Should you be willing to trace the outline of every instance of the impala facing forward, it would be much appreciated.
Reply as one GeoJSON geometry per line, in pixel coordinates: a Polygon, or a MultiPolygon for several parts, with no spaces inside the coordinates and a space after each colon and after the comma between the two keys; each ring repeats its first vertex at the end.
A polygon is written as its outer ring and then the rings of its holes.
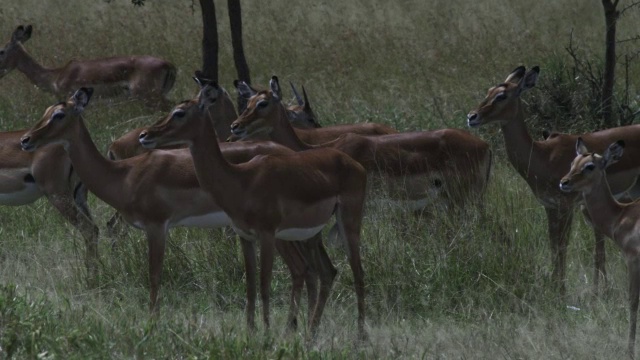
{"type": "MultiPolygon", "coordinates": [[[[365,336],[364,276],[360,255],[360,235],[366,184],[366,174],[362,166],[343,153],[332,149],[323,149],[283,155],[259,156],[246,163],[236,165],[228,163],[222,156],[219,143],[210,140],[216,137],[214,127],[204,110],[219,92],[217,83],[200,78],[203,86],[198,98],[178,104],[167,117],[140,134],[140,142],[146,147],[152,148],[183,143],[189,145],[199,182],[213,197],[231,219],[233,228],[240,235],[259,242],[261,249],[260,287],[263,304],[263,318],[265,326],[269,327],[269,296],[273,264],[273,250],[276,239],[291,241],[305,241],[320,232],[328,221],[335,215],[339,230],[346,240],[357,298],[358,318],[358,329],[361,336],[365,336]]],[[[311,321],[311,334],[316,333],[333,280],[332,276],[322,283],[315,311],[311,321]]],[[[315,250],[313,256],[321,274],[332,267],[330,259],[315,250]]]]}

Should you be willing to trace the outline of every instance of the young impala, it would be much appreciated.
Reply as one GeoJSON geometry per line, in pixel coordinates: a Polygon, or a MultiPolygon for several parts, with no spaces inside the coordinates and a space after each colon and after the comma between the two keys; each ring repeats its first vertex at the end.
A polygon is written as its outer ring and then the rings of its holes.
{"type": "MultiPolygon", "coordinates": [[[[552,251],[553,272],[552,277],[560,286],[561,293],[565,291],[565,274],[567,246],[575,207],[582,199],[577,193],[567,193],[560,191],[557,185],[574,155],[574,145],[578,136],[574,135],[555,133],[547,139],[534,142],[526,129],[524,107],[521,100],[521,94],[534,87],[540,71],[537,66],[527,71],[522,65],[507,76],[505,81],[489,89],[485,99],[467,116],[468,126],[475,127],[495,123],[501,126],[509,161],[516,170],[526,181],[538,200],[545,208],[548,224],[548,230],[552,251]]],[[[634,125],[605,130],[581,135],[585,142],[596,151],[603,151],[607,145],[620,138],[631,145],[626,150],[630,155],[612,167],[607,174],[614,194],[621,195],[636,183],[640,168],[640,125],[634,125]]],[[[603,234],[596,227],[594,230],[596,241],[594,287],[597,293],[599,277],[605,277],[605,254],[603,234]]]]}
{"type": "MultiPolygon", "coordinates": [[[[358,329],[361,336],[366,336],[365,329],[364,275],[361,263],[359,244],[366,184],[366,174],[362,166],[343,153],[332,149],[325,149],[282,155],[260,156],[246,163],[236,165],[228,163],[221,155],[219,143],[210,140],[215,137],[215,129],[204,110],[216,97],[218,84],[202,80],[203,86],[198,98],[178,104],[167,117],[140,134],[140,141],[145,147],[153,148],[182,143],[189,145],[200,185],[207,190],[230,218],[235,231],[245,237],[259,242],[261,250],[260,286],[263,303],[263,320],[267,329],[269,325],[269,292],[272,273],[274,243],[276,239],[291,241],[304,241],[319,233],[334,214],[340,230],[346,239],[357,298],[358,318],[358,329]]],[[[311,323],[311,334],[315,334],[333,281],[331,276],[327,282],[322,282],[320,293],[311,323]]],[[[330,259],[313,250],[318,269],[322,274],[325,268],[332,268],[330,259]]]]}
{"type": "Polygon", "coordinates": [[[628,351],[631,358],[635,357],[635,339],[640,289],[640,202],[635,202],[628,204],[621,204],[612,196],[605,170],[610,166],[621,159],[625,142],[618,141],[610,145],[602,155],[597,154],[590,151],[582,138],[578,138],[576,144],[576,156],[571,165],[569,172],[561,179],[559,188],[564,192],[581,194],[583,198],[593,226],[598,231],[612,239],[621,250],[627,263],[629,292],[629,316],[630,322],[628,344],[628,351]]]}
{"type": "MultiPolygon", "coordinates": [[[[269,91],[260,91],[251,97],[246,110],[232,125],[232,131],[237,138],[252,138],[257,134],[284,145],[296,151],[301,151],[316,148],[340,150],[360,163],[375,180],[380,181],[386,186],[386,191],[393,199],[400,200],[411,209],[417,211],[421,210],[438,198],[452,208],[461,208],[470,201],[481,199],[486,187],[491,166],[491,152],[487,143],[463,130],[451,129],[372,136],[363,136],[351,133],[342,134],[338,139],[318,146],[309,144],[317,141],[306,142],[294,132],[286,116],[286,110],[281,102],[280,87],[276,76],[271,79],[269,91]]],[[[239,91],[248,91],[246,86],[240,86],[239,91]]],[[[309,130],[310,135],[316,130],[309,130]]]]}
{"type": "Polygon", "coordinates": [[[62,67],[54,68],[47,68],[36,62],[24,48],[23,43],[30,39],[32,31],[32,25],[19,25],[13,33],[11,39],[0,51],[0,78],[16,68],[27,76],[30,81],[40,89],[54,94],[59,99],[65,99],[76,89],[83,86],[91,86],[97,88],[100,95],[109,97],[119,95],[124,93],[142,101],[149,106],[159,106],[170,107],[169,103],[165,96],[174,85],[176,74],[175,66],[164,60],[149,56],[125,56],[104,58],[88,60],[71,60],[62,67]]]}
{"type": "MultiPolygon", "coordinates": [[[[26,132],[20,141],[22,148],[35,156],[53,147],[67,153],[73,167],[88,189],[99,198],[116,209],[128,223],[144,231],[147,236],[150,283],[150,308],[157,312],[157,301],[168,229],[178,226],[214,228],[230,225],[230,218],[212,197],[200,187],[188,149],[165,151],[155,151],[120,161],[111,161],[103,157],[92,141],[81,114],[88,103],[92,93],[91,89],[82,88],[66,101],[49,107],[39,122],[26,132]]],[[[315,303],[315,275],[310,273],[309,263],[303,255],[308,251],[304,247],[285,242],[276,242],[277,247],[294,276],[294,284],[289,324],[295,326],[295,318],[303,281],[306,276],[309,293],[310,307],[315,303]]],[[[284,154],[292,151],[274,144],[262,143],[240,146],[225,144],[224,156],[234,162],[243,162],[261,154],[284,154]]],[[[247,286],[249,327],[253,327],[253,314],[255,310],[255,255],[253,246],[248,240],[241,241],[247,269],[247,286]]],[[[206,106],[201,111],[206,112],[206,106]]]]}

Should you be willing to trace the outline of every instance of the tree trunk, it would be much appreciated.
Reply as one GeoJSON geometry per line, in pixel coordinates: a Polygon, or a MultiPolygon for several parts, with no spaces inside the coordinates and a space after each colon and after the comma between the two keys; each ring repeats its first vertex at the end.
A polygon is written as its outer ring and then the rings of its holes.
{"type": "MultiPolygon", "coordinates": [[[[228,8],[230,23],[232,41],[234,62],[237,72],[238,80],[243,80],[249,84],[251,83],[250,72],[246,60],[243,47],[242,32],[242,21],[240,0],[228,0],[228,8]]],[[[238,109],[240,114],[246,107],[246,100],[238,95],[238,109]]]]}
{"type": "Polygon", "coordinates": [[[202,71],[205,77],[218,81],[218,37],[215,7],[213,0],[199,0],[202,14],[203,29],[202,50],[202,58],[203,60],[202,71]]]}
{"type": "Polygon", "coordinates": [[[601,105],[603,126],[608,129],[615,126],[612,109],[613,93],[615,81],[616,49],[616,30],[617,20],[619,16],[619,11],[617,10],[618,0],[613,1],[609,0],[602,0],[605,16],[606,34],[605,47],[605,62],[603,78],[602,99],[601,105]]]}

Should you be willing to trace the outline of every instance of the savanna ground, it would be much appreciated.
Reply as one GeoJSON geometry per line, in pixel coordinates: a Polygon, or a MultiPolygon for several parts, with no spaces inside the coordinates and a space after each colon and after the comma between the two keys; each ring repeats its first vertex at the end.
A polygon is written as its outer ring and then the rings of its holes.
{"type": "MultiPolygon", "coordinates": [[[[233,236],[219,231],[173,229],[165,261],[161,294],[161,317],[152,323],[148,310],[146,243],[141,232],[131,229],[112,251],[104,226],[113,210],[92,196],[90,205],[101,232],[100,285],[96,288],[87,287],[81,257],[83,246],[79,234],[64,222],[44,199],[26,207],[0,207],[0,359],[11,353],[17,358],[339,358],[620,358],[625,356],[627,329],[626,269],[617,249],[608,243],[609,286],[603,296],[591,296],[593,235],[580,216],[576,216],[569,249],[567,296],[561,298],[549,280],[551,262],[543,208],[534,200],[527,186],[506,161],[501,134],[496,127],[483,128],[478,135],[491,142],[497,156],[485,205],[497,220],[485,225],[473,210],[456,218],[444,211],[414,221],[401,210],[382,204],[368,207],[364,223],[362,249],[366,279],[369,341],[358,345],[355,331],[356,309],[351,273],[342,249],[329,250],[340,272],[314,345],[306,346],[304,330],[288,335],[285,330],[290,278],[281,263],[277,264],[272,291],[273,307],[271,333],[247,334],[244,313],[245,295],[241,252],[233,236]],[[495,237],[501,225],[512,242],[507,245],[495,237]],[[409,229],[395,226],[409,218],[409,229]]],[[[527,99],[542,99],[541,89],[554,86],[550,74],[562,74],[571,62],[565,51],[571,32],[584,57],[597,65],[602,57],[604,24],[600,2],[568,1],[355,1],[273,2],[243,2],[245,49],[255,84],[266,84],[272,74],[305,86],[322,124],[377,121],[405,130],[465,127],[465,114],[479,102],[489,86],[499,83],[517,65],[541,65],[540,87],[523,96],[527,99]]],[[[26,47],[36,59],[51,67],[72,58],[89,58],[125,54],[151,54],[171,60],[180,70],[170,98],[176,102],[195,95],[196,87],[190,76],[200,65],[201,20],[197,1],[150,1],[142,8],[134,8],[129,1],[31,0],[3,0],[0,9],[0,39],[5,42],[18,24],[34,24],[34,33],[26,47]]],[[[20,72],[13,72],[0,80],[0,129],[28,129],[57,98],[35,89],[20,72]]],[[[153,122],[160,115],[130,100],[94,101],[84,113],[93,137],[101,150],[130,128],[153,122]]],[[[220,39],[220,83],[232,92],[233,66],[225,2],[217,2],[220,39]]],[[[535,138],[542,127],[570,131],[593,131],[588,122],[536,116],[528,124],[535,138]]],[[[628,12],[619,24],[620,39],[635,36],[638,12],[628,12]]],[[[635,42],[621,44],[621,51],[634,51],[635,42]]],[[[639,68],[631,66],[631,92],[639,68]]]]}

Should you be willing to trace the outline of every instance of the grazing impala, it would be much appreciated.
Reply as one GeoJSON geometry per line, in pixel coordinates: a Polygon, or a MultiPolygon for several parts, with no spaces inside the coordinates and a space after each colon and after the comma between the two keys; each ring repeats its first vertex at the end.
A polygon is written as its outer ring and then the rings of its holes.
{"type": "Polygon", "coordinates": [[[86,247],[85,262],[89,275],[95,275],[98,256],[97,244],[98,240],[98,228],[93,221],[87,205],[87,190],[78,177],[76,172],[62,146],[56,145],[48,146],[36,152],[28,153],[21,151],[20,138],[25,130],[20,131],[0,132],[0,205],[11,205],[15,206],[30,204],[44,195],[66,220],[77,228],[84,238],[86,247]]]}
{"type": "MultiPolygon", "coordinates": [[[[565,290],[566,253],[574,209],[582,198],[576,193],[564,193],[558,188],[557,184],[566,172],[567,166],[574,157],[574,151],[577,135],[555,133],[544,141],[533,141],[527,130],[525,123],[524,106],[521,101],[521,94],[535,86],[539,72],[537,65],[528,71],[521,65],[506,77],[505,81],[489,89],[485,98],[476,109],[468,113],[468,126],[474,127],[495,123],[500,125],[504,136],[508,158],[512,165],[527,182],[537,199],[545,208],[552,251],[553,273],[551,277],[559,283],[561,292],[565,290]]],[[[635,183],[640,172],[640,126],[634,125],[605,130],[581,135],[585,142],[596,151],[603,151],[607,145],[616,140],[621,139],[632,145],[626,149],[631,154],[608,170],[608,177],[613,194],[621,195],[635,183]]],[[[603,233],[596,227],[594,230],[596,241],[594,288],[597,292],[599,277],[605,277],[605,255],[603,233]]]]}
{"type": "MultiPolygon", "coordinates": [[[[198,98],[178,104],[167,117],[140,134],[140,141],[145,147],[153,148],[182,143],[189,145],[199,182],[212,196],[230,218],[235,231],[245,237],[259,242],[261,249],[260,289],[263,302],[263,322],[269,328],[269,296],[273,262],[273,250],[276,239],[291,241],[304,241],[319,233],[328,221],[335,215],[339,230],[346,240],[357,298],[359,335],[365,336],[364,274],[361,263],[359,243],[366,183],[366,174],[362,166],[343,153],[332,149],[324,149],[284,155],[259,156],[246,163],[235,165],[229,163],[221,155],[219,143],[209,140],[215,137],[215,129],[204,110],[219,92],[217,83],[201,79],[202,87],[198,98]]],[[[332,275],[321,286],[320,293],[311,323],[311,333],[315,336],[333,280],[332,275]]],[[[314,251],[313,257],[322,277],[325,268],[332,268],[330,259],[314,251]]]]}
{"type": "Polygon", "coordinates": [[[605,169],[621,159],[625,142],[619,141],[611,144],[602,155],[590,152],[582,138],[578,138],[576,144],[576,156],[572,163],[569,171],[560,182],[560,189],[565,192],[581,193],[594,228],[614,241],[622,251],[627,264],[628,278],[630,322],[628,344],[628,351],[631,358],[635,357],[635,339],[640,291],[640,202],[621,204],[612,196],[606,174],[605,169]]]}
{"type": "Polygon", "coordinates": [[[0,78],[16,68],[27,76],[32,83],[41,89],[54,94],[60,99],[65,99],[76,89],[83,86],[92,86],[97,88],[99,93],[104,96],[114,96],[125,93],[144,102],[147,106],[167,106],[171,105],[165,97],[174,85],[176,74],[175,66],[164,60],[149,56],[126,56],[105,58],[89,60],[72,60],[62,67],[56,68],[46,68],[35,61],[24,48],[23,43],[30,39],[32,31],[32,25],[19,25],[13,33],[10,41],[0,51],[0,78]]]}
{"type": "MultiPolygon", "coordinates": [[[[485,190],[491,165],[491,152],[487,143],[463,130],[451,129],[395,134],[368,137],[355,134],[344,134],[334,141],[320,145],[321,148],[334,148],[346,153],[365,167],[369,174],[381,177],[387,187],[388,193],[394,198],[402,200],[412,209],[418,211],[434,200],[434,194],[442,197],[449,206],[461,206],[471,199],[478,199],[485,190]]],[[[307,150],[319,146],[312,146],[297,136],[286,117],[285,109],[280,100],[280,88],[277,77],[273,76],[270,91],[261,91],[251,97],[246,110],[232,125],[232,132],[239,138],[251,137],[255,134],[261,134],[296,151],[307,150]]]]}
{"type": "MultiPolygon", "coordinates": [[[[145,232],[149,246],[150,308],[157,311],[157,300],[168,229],[177,226],[185,226],[213,228],[230,225],[229,217],[207,192],[202,190],[198,181],[189,150],[156,151],[120,161],[110,161],[102,156],[92,141],[81,115],[91,96],[91,89],[81,88],[67,101],[49,107],[39,122],[21,138],[21,147],[27,151],[41,150],[33,152],[34,156],[53,146],[67,152],[74,169],[90,191],[120,212],[127,222],[145,232]]],[[[303,254],[308,251],[291,243],[277,242],[277,247],[294,276],[293,300],[289,320],[294,325],[303,277],[307,277],[311,307],[315,301],[315,276],[308,274],[307,262],[303,254]]],[[[264,143],[238,147],[233,144],[225,144],[224,155],[235,162],[247,161],[259,154],[284,154],[292,151],[274,144],[264,143]]],[[[248,312],[251,319],[255,308],[255,257],[253,245],[243,239],[242,246],[247,266],[248,312]]]]}

